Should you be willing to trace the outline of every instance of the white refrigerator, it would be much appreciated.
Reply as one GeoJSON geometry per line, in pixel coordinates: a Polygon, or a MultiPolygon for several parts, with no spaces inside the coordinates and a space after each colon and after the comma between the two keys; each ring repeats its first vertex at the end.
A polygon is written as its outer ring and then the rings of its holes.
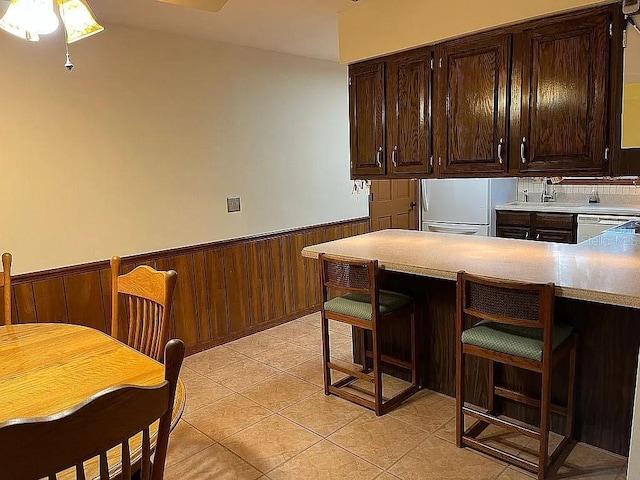
{"type": "Polygon", "coordinates": [[[489,236],[496,236],[496,217],[495,206],[517,200],[517,178],[507,178],[477,179],[427,179],[421,181],[421,220],[422,230],[431,232],[489,236]]]}

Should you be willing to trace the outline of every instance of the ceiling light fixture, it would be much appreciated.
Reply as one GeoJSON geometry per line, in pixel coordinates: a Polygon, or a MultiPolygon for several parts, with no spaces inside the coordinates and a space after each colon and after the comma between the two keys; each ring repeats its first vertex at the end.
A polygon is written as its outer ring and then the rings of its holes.
{"type": "Polygon", "coordinates": [[[84,0],[11,0],[9,5],[4,15],[0,20],[0,28],[20,38],[32,41],[39,41],[41,35],[50,34],[57,30],[60,22],[55,12],[54,4],[58,6],[58,13],[65,29],[66,56],[67,60],[65,66],[69,71],[74,67],[69,58],[68,45],[75,42],[105,30],[95,19],[89,7],[84,0]]]}

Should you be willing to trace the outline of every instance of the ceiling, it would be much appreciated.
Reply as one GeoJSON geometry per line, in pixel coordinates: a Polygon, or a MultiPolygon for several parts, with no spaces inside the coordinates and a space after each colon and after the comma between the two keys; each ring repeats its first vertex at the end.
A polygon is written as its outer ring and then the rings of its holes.
{"type": "Polygon", "coordinates": [[[230,0],[220,12],[214,13],[187,8],[152,0],[88,0],[99,22],[147,28],[232,44],[240,45],[322,59],[338,61],[338,44],[337,13],[358,6],[351,0],[230,0]]]}

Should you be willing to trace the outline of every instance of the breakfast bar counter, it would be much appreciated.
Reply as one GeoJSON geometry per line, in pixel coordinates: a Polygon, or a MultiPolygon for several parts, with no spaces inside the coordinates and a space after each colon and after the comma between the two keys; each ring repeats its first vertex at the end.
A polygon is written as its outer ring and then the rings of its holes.
{"type": "MultiPolygon", "coordinates": [[[[611,230],[578,245],[399,230],[385,230],[305,247],[302,256],[313,259],[321,253],[379,260],[382,287],[409,294],[417,301],[418,334],[421,346],[419,353],[419,382],[422,387],[455,396],[455,331],[456,273],[461,270],[480,275],[527,282],[552,282],[556,285],[555,318],[573,326],[579,337],[575,435],[576,439],[623,455],[628,454],[632,420],[638,352],[640,345],[640,237],[630,230],[611,230]]],[[[504,366],[498,374],[501,384],[522,389],[533,395],[540,389],[540,376],[504,366]]],[[[469,400],[479,405],[486,403],[487,369],[478,362],[469,366],[466,389],[473,394],[469,400]]],[[[386,332],[384,347],[397,356],[403,356],[407,333],[398,325],[386,332]]],[[[539,421],[532,409],[503,400],[503,410],[506,415],[532,423],[539,421]]],[[[567,377],[565,365],[558,365],[551,396],[562,404],[567,377]]],[[[552,426],[558,432],[563,428],[563,419],[552,416],[552,426]]],[[[362,353],[355,349],[356,361],[362,353]]]]}

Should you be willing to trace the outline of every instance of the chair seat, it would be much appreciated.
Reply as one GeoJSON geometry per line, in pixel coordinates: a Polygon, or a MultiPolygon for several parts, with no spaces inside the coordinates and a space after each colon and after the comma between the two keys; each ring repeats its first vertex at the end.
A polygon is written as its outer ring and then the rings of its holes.
{"type": "MultiPolygon", "coordinates": [[[[346,294],[325,302],[324,307],[326,311],[350,316],[366,320],[371,320],[372,310],[370,300],[370,296],[365,294],[346,294]]],[[[411,303],[413,299],[406,295],[380,289],[379,293],[380,315],[386,315],[394,312],[411,303]]]]}
{"type": "MultiPolygon", "coordinates": [[[[462,343],[498,352],[538,361],[542,361],[543,344],[542,329],[523,327],[484,321],[462,333],[462,343]]],[[[553,349],[557,348],[569,337],[573,330],[571,326],[561,323],[555,323],[553,330],[553,349]]]]}

